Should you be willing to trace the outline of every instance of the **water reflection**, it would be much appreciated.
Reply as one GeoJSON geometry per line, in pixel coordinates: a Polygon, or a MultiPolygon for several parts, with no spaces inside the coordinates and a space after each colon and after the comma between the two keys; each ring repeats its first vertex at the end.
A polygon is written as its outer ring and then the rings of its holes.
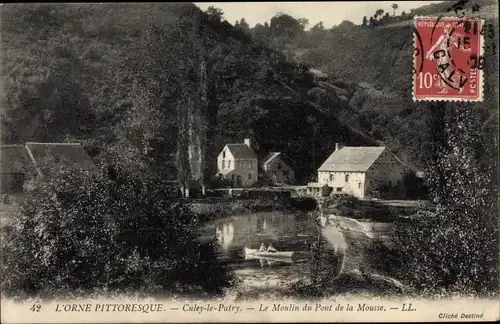
{"type": "Polygon", "coordinates": [[[227,221],[229,222],[219,223],[216,227],[216,235],[218,242],[221,247],[223,251],[227,251],[230,245],[233,240],[234,234],[234,227],[232,221],[227,221]]]}
{"type": "Polygon", "coordinates": [[[342,270],[342,266],[347,245],[340,229],[324,219],[318,219],[318,214],[272,212],[270,213],[257,213],[235,216],[217,220],[207,225],[207,235],[215,235],[221,248],[221,258],[227,259],[235,270],[248,272],[257,277],[275,276],[281,280],[291,280],[295,278],[315,276],[325,273],[335,279],[342,270]],[[279,251],[294,251],[292,259],[251,257],[245,255],[244,248],[258,249],[262,242],[268,247],[270,243],[279,251]]]}

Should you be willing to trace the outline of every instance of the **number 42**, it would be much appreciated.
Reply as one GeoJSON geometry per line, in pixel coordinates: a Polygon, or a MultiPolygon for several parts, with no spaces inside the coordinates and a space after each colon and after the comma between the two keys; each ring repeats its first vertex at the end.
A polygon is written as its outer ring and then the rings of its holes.
{"type": "Polygon", "coordinates": [[[43,305],[37,304],[33,304],[33,306],[29,309],[33,312],[39,312],[42,306],[43,305]]]}

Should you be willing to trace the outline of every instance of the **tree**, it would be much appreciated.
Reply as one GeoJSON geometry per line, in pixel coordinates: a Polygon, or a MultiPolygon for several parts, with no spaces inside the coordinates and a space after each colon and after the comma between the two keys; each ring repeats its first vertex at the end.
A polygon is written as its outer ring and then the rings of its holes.
{"type": "Polygon", "coordinates": [[[306,18],[300,18],[297,20],[299,24],[302,28],[302,31],[304,31],[307,27],[309,24],[309,20],[306,18]]]}
{"type": "Polygon", "coordinates": [[[217,260],[215,241],[199,244],[197,219],[188,206],[170,199],[166,184],[162,179],[135,172],[122,163],[123,155],[108,155],[107,163],[114,171],[112,178],[104,165],[97,172],[68,172],[53,170],[50,177],[29,182],[26,189],[27,198],[18,222],[19,226],[2,240],[2,291],[10,296],[35,297],[40,296],[56,298],[72,293],[81,295],[132,292],[146,295],[157,294],[165,295],[186,292],[206,292],[212,294],[221,294],[225,288],[231,285],[233,277],[228,267],[217,260]]]}
{"type": "Polygon", "coordinates": [[[239,25],[240,28],[246,31],[249,31],[250,29],[249,25],[246,21],[245,18],[241,18],[239,25]]]}
{"type": "Polygon", "coordinates": [[[205,11],[210,18],[214,21],[221,22],[224,18],[224,13],[222,9],[214,7],[215,6],[209,6],[206,11],[205,11]]]}
{"type": "Polygon", "coordinates": [[[393,18],[395,15],[395,13],[398,8],[398,5],[395,3],[393,3],[391,7],[393,10],[393,18]]]}
{"type": "Polygon", "coordinates": [[[312,167],[313,173],[316,169],[316,140],[317,132],[318,128],[317,121],[314,117],[314,116],[311,115],[307,117],[307,121],[311,126],[313,131],[312,134],[312,167]]]}
{"type": "Polygon", "coordinates": [[[409,222],[397,222],[395,229],[395,243],[403,261],[402,270],[413,285],[424,292],[437,293],[444,292],[482,295],[497,294],[498,280],[499,245],[498,226],[498,188],[493,176],[498,170],[494,161],[498,152],[496,148],[483,146],[487,139],[481,132],[478,111],[463,103],[449,104],[430,104],[434,133],[432,161],[428,161],[427,181],[431,199],[436,205],[435,211],[421,211],[418,217],[409,222]]]}
{"type": "Polygon", "coordinates": [[[282,36],[287,38],[292,39],[299,35],[304,29],[308,22],[307,19],[297,20],[291,16],[287,14],[281,13],[277,13],[273,18],[272,16],[270,23],[270,27],[272,31],[275,36],[282,36]]]}
{"type": "Polygon", "coordinates": [[[375,19],[380,18],[381,18],[384,13],[384,10],[383,9],[379,9],[377,10],[376,11],[374,17],[375,19]]]}
{"type": "Polygon", "coordinates": [[[366,16],[363,17],[362,26],[365,27],[368,25],[368,20],[366,16]]]}
{"type": "MultiPolygon", "coordinates": [[[[82,77],[82,72],[85,68],[81,59],[72,45],[62,40],[58,42],[47,42],[42,55],[29,52],[24,55],[16,69],[6,75],[4,83],[7,90],[4,100],[7,107],[2,119],[2,140],[11,142],[34,141],[63,141],[67,135],[76,138],[88,137],[95,132],[97,120],[88,96],[84,88],[82,77]],[[34,70],[28,68],[33,64],[38,67],[34,70]]],[[[39,11],[34,11],[33,16],[42,15],[39,11]]],[[[41,10],[46,7],[38,7],[41,10]]]]}
{"type": "Polygon", "coordinates": [[[266,22],[267,26],[259,23],[257,23],[251,30],[251,31],[255,38],[262,42],[267,43],[270,35],[270,30],[268,25],[266,22]]]}
{"type": "Polygon", "coordinates": [[[371,16],[369,21],[370,21],[369,25],[371,26],[369,27],[374,27],[375,25],[376,20],[375,20],[373,16],[371,16]]]}
{"type": "Polygon", "coordinates": [[[384,23],[388,23],[391,18],[390,19],[390,14],[387,12],[386,12],[382,19],[384,22],[384,23]]]}
{"type": "Polygon", "coordinates": [[[325,29],[322,21],[320,21],[320,22],[314,25],[311,29],[312,32],[323,32],[325,29]]]}

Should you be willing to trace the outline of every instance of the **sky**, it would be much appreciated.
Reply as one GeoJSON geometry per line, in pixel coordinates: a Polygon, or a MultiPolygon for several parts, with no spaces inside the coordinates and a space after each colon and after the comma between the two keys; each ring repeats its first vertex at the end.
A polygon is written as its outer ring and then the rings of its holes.
{"type": "Polygon", "coordinates": [[[306,17],[309,21],[309,28],[321,21],[322,21],[325,28],[330,28],[334,25],[338,25],[344,20],[349,20],[356,24],[361,24],[363,16],[372,16],[377,9],[383,9],[392,15],[392,11],[391,4],[396,3],[398,7],[396,14],[426,5],[432,3],[438,3],[443,1],[378,1],[366,2],[349,1],[345,2],[213,2],[195,3],[200,9],[205,10],[210,6],[214,6],[223,10],[225,20],[232,24],[243,17],[252,28],[255,24],[267,22],[278,12],[282,12],[290,15],[297,19],[306,17]]]}

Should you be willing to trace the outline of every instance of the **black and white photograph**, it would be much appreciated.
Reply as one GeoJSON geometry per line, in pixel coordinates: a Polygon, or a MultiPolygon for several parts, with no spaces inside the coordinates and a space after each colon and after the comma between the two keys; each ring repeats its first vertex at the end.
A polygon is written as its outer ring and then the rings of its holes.
{"type": "Polygon", "coordinates": [[[482,321],[500,320],[499,299],[500,282],[499,191],[499,107],[498,2],[493,0],[444,1],[228,2],[6,3],[0,4],[0,179],[1,323],[151,322],[482,321]]]}

